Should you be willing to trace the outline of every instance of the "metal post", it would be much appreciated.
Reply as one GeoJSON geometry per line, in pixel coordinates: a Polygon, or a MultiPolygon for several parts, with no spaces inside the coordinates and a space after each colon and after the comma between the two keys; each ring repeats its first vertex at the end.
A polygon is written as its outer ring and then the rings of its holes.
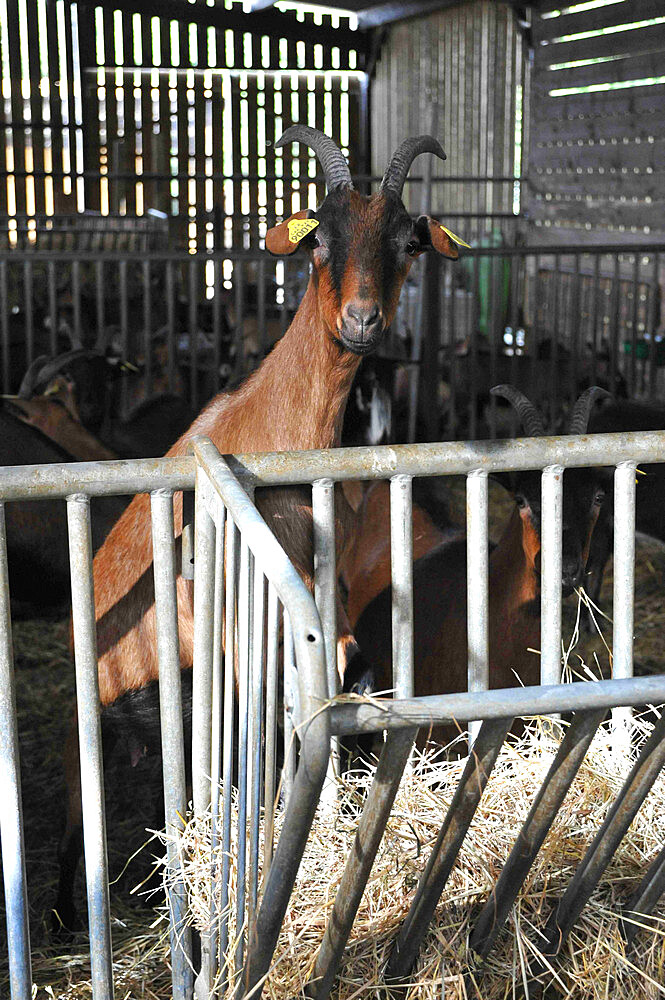
{"type": "Polygon", "coordinates": [[[250,758],[250,774],[248,788],[248,798],[250,829],[249,891],[248,926],[252,926],[256,910],[258,894],[258,875],[262,764],[263,726],[264,638],[265,579],[256,557],[254,561],[253,612],[253,636],[251,674],[251,701],[249,750],[250,758]]]}
{"type": "Polygon", "coordinates": [[[250,566],[251,556],[246,539],[241,534],[240,547],[240,565],[238,611],[238,694],[239,714],[238,737],[238,797],[236,933],[235,972],[239,977],[243,966],[246,905],[246,865],[248,754],[248,733],[250,702],[249,680],[250,652],[250,566]]]}
{"type": "Polygon", "coordinates": [[[290,621],[290,617],[285,609],[284,614],[283,672],[284,706],[284,758],[282,788],[282,793],[285,805],[289,804],[295,776],[296,742],[293,718],[295,709],[295,701],[297,681],[294,654],[293,635],[290,621]]]}
{"type": "Polygon", "coordinates": [[[412,504],[412,480],[410,476],[399,475],[391,478],[390,487],[391,563],[392,598],[392,642],[393,686],[396,698],[411,698],[414,693],[413,585],[413,527],[412,504]]]}
{"type": "Polygon", "coordinates": [[[211,900],[208,932],[211,976],[215,977],[217,970],[219,927],[219,912],[216,901],[217,891],[220,798],[222,770],[223,714],[224,685],[223,680],[223,633],[224,611],[224,562],[226,510],[222,503],[218,502],[215,520],[216,528],[215,551],[213,635],[212,707],[211,730],[211,900]]]}
{"type": "Polygon", "coordinates": [[[229,515],[226,527],[226,550],[225,573],[226,578],[224,638],[225,646],[224,669],[224,709],[222,766],[223,772],[222,847],[222,862],[219,945],[219,960],[221,971],[219,994],[223,995],[229,971],[228,950],[228,908],[230,869],[233,781],[234,715],[235,691],[236,618],[236,577],[238,562],[238,532],[235,524],[229,515]]]}
{"type": "Polygon", "coordinates": [[[185,1000],[190,997],[193,983],[191,959],[191,933],[187,924],[187,897],[180,865],[180,857],[175,838],[182,830],[187,804],[179,645],[174,532],[173,497],[171,491],[159,490],[151,493],[152,534],[159,686],[162,759],[168,871],[173,1000],[185,1000]]]}
{"type": "MultiPolygon", "coordinates": [[[[320,615],[324,638],[329,697],[333,699],[339,691],[339,677],[337,665],[337,639],[336,596],[337,592],[335,546],[335,513],[334,482],[329,479],[321,479],[312,484],[312,503],[314,554],[314,585],[315,601],[320,615]]],[[[339,742],[333,739],[331,747],[331,760],[324,792],[323,805],[332,809],[337,797],[336,779],[339,772],[339,742]]]]}
{"type": "MultiPolygon", "coordinates": [[[[468,692],[486,691],[489,687],[489,578],[488,497],[488,476],[483,470],[476,470],[467,475],[466,486],[467,549],[467,620],[468,642],[468,692]]],[[[473,745],[481,725],[474,721],[469,721],[469,740],[473,745]]]]}
{"type": "Polygon", "coordinates": [[[96,638],[89,497],[80,494],[67,496],[72,604],[80,757],[84,847],[91,958],[91,974],[94,1000],[113,1000],[113,982],[108,873],[106,846],[105,812],[96,638]]]}
{"type": "Polygon", "coordinates": [[[543,469],[541,482],[542,498],[541,529],[541,684],[558,684],[561,678],[562,573],[563,501],[563,468],[557,464],[543,469]]]}
{"type": "MultiPolygon", "coordinates": [[[[635,547],[635,511],[636,465],[633,461],[617,465],[614,480],[614,569],[613,600],[613,645],[612,676],[616,679],[633,677],[634,589],[635,547]]],[[[613,749],[626,752],[630,750],[632,710],[621,706],[612,711],[613,749]]]]}
{"type": "Polygon", "coordinates": [[[32,980],[23,823],[12,638],[4,504],[0,501],[0,832],[6,915],[11,1000],[32,1000],[32,980]]]}
{"type": "Polygon", "coordinates": [[[274,826],[276,774],[277,707],[278,703],[278,656],[279,634],[279,601],[273,583],[268,584],[268,639],[266,677],[266,740],[264,790],[265,823],[264,830],[264,871],[266,875],[271,865],[274,843],[274,826]]]}

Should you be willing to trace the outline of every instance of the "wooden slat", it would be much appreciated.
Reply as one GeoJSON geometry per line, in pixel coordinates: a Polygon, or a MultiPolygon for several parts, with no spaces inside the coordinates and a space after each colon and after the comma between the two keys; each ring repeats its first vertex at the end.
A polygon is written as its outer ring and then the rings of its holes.
{"type": "Polygon", "coordinates": [[[547,131],[540,130],[540,137],[534,145],[539,148],[558,141],[564,142],[581,140],[585,142],[589,139],[597,140],[603,138],[607,141],[621,139],[625,136],[636,137],[646,140],[651,136],[662,134],[665,129],[665,104],[661,107],[654,107],[635,116],[628,113],[614,115],[560,116],[551,116],[547,124],[547,131]]]}
{"type": "MultiPolygon", "coordinates": [[[[31,121],[40,123],[43,119],[43,108],[40,87],[39,42],[39,35],[36,3],[26,5],[26,17],[29,46],[30,109],[31,121]]],[[[34,127],[31,131],[32,160],[34,173],[41,173],[44,169],[44,152],[43,129],[34,127]]],[[[44,181],[41,177],[33,180],[35,212],[41,215],[45,210],[44,181]]]]}
{"type": "MultiPolygon", "coordinates": [[[[653,233],[665,231],[665,199],[646,205],[636,205],[632,203],[611,202],[607,204],[602,214],[592,207],[587,213],[584,209],[582,202],[532,201],[530,208],[530,216],[534,219],[548,219],[553,223],[560,224],[565,221],[583,226],[588,222],[598,230],[601,223],[608,227],[617,228],[622,225],[629,232],[649,227],[653,239],[653,233]]],[[[603,242],[596,231],[596,242],[603,242]]],[[[624,232],[622,239],[628,238],[624,232]]],[[[533,242],[539,242],[534,236],[533,242]]]]}
{"type": "Polygon", "coordinates": [[[623,2],[597,8],[586,9],[552,18],[543,18],[538,11],[534,11],[532,22],[532,30],[534,42],[553,39],[561,36],[649,19],[663,15],[663,0],[625,0],[623,2]]]}
{"type": "Polygon", "coordinates": [[[536,67],[540,66],[594,57],[621,55],[628,53],[651,52],[659,48],[665,48],[665,22],[647,27],[586,38],[573,41],[553,43],[546,46],[540,46],[534,53],[536,67]]]}
{"type": "Polygon", "coordinates": [[[648,198],[656,201],[663,190],[665,175],[663,171],[651,173],[642,172],[636,175],[632,173],[610,172],[602,174],[596,171],[579,175],[574,172],[548,172],[542,168],[530,174],[530,189],[535,197],[555,199],[565,196],[578,197],[582,202],[587,198],[596,202],[595,209],[602,207],[602,202],[615,198],[628,198],[636,202],[643,202],[648,198]]]}
{"type": "Polygon", "coordinates": [[[643,170],[650,166],[654,171],[663,167],[665,152],[665,138],[659,138],[651,142],[625,141],[629,137],[624,137],[624,141],[613,141],[603,144],[599,142],[584,145],[574,144],[558,146],[551,148],[537,148],[531,151],[531,166],[535,168],[540,166],[554,170],[561,169],[575,173],[581,168],[584,172],[588,167],[595,171],[602,167],[606,172],[613,168],[619,173],[623,171],[633,172],[634,167],[643,170]]]}
{"type": "Polygon", "coordinates": [[[538,91],[547,91],[568,88],[646,79],[665,75],[665,52],[660,49],[654,52],[631,56],[602,63],[558,70],[543,70],[538,82],[538,91]]]}
{"type": "Polygon", "coordinates": [[[601,116],[634,115],[637,120],[651,109],[661,107],[665,92],[665,84],[643,87],[638,87],[611,91],[584,93],[552,98],[534,93],[532,104],[532,116],[535,129],[539,132],[547,130],[549,115],[555,118],[597,115],[601,116]]]}
{"type": "MultiPolygon", "coordinates": [[[[9,52],[10,82],[11,92],[12,140],[14,164],[14,170],[25,171],[25,133],[23,127],[24,118],[21,91],[21,68],[18,0],[7,0],[7,29],[9,52]]],[[[25,180],[21,178],[14,178],[14,185],[17,214],[24,214],[26,209],[25,188],[25,180]]]]}

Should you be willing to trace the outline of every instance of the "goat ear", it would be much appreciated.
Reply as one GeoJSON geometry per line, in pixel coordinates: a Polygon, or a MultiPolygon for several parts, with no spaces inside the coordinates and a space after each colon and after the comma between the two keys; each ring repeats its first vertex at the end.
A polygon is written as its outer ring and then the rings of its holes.
{"type": "Polygon", "coordinates": [[[311,216],[311,211],[307,209],[296,213],[278,225],[267,231],[265,239],[265,247],[272,255],[289,255],[295,252],[304,238],[319,225],[319,221],[311,216]]]}
{"type": "Polygon", "coordinates": [[[457,259],[459,255],[457,245],[469,248],[468,244],[455,235],[436,220],[424,215],[419,217],[416,224],[417,233],[423,246],[430,246],[440,254],[451,259],[457,259]]]}

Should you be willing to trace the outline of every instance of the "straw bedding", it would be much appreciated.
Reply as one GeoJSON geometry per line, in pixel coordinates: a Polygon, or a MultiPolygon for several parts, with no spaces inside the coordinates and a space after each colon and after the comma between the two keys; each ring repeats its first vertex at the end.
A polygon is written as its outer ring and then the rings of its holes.
{"type": "MultiPolygon", "coordinates": [[[[445,893],[407,996],[505,998],[540,995],[528,975],[550,904],[557,898],[595,831],[621,781],[622,767],[613,765],[599,740],[573,787],[485,972],[464,972],[470,957],[466,943],[473,916],[497,875],[551,757],[551,738],[538,730],[523,743],[510,745],[500,757],[445,893]]],[[[67,622],[16,622],[14,633],[35,996],[76,1000],[92,997],[86,936],[82,934],[66,947],[53,941],[48,928],[57,875],[56,851],[62,820],[63,787],[61,753],[74,702],[67,622]]],[[[665,788],[661,777],[572,935],[563,960],[557,960],[548,996],[584,998],[648,998],[665,996],[665,910],[662,903],[652,927],[640,933],[635,950],[625,956],[616,921],[617,906],[626,901],[662,843],[665,788]]],[[[335,994],[340,998],[383,994],[380,974],[459,774],[460,764],[418,760],[403,786],[355,928],[335,994]]],[[[130,891],[143,878],[152,856],[164,853],[145,830],[152,827],[152,805],[159,762],[129,770],[117,763],[111,767],[107,812],[117,998],[163,1000],[171,996],[165,917],[141,905],[130,891]],[[128,861],[128,854],[148,841],[140,857],[128,861]]],[[[350,816],[318,817],[278,949],[277,962],[266,988],[273,998],[295,997],[306,978],[318,946],[354,829],[350,816]]],[[[635,673],[654,673],[663,670],[665,546],[638,536],[635,620],[635,673]]],[[[568,658],[570,672],[584,676],[608,674],[611,624],[596,616],[604,637],[578,642],[568,658]]],[[[194,913],[199,924],[205,911],[202,869],[210,827],[188,827],[183,842],[194,913]]],[[[5,935],[0,933],[0,996],[8,995],[5,935]]],[[[492,496],[491,531],[496,538],[507,506],[492,496]]],[[[567,601],[565,634],[574,632],[576,607],[567,601]]],[[[607,575],[601,605],[611,607],[611,568],[607,575]]],[[[79,909],[85,913],[83,890],[79,887],[79,909]]],[[[358,798],[357,784],[344,793],[358,798]]]]}

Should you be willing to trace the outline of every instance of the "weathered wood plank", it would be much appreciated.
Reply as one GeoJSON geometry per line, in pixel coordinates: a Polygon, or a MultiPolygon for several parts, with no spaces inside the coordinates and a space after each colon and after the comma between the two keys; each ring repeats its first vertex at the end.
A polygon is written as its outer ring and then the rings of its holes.
{"type": "Polygon", "coordinates": [[[612,83],[655,78],[665,75],[665,53],[661,48],[653,52],[639,54],[595,64],[558,70],[544,69],[539,77],[539,91],[547,91],[575,87],[583,87],[607,83],[612,83]]]}
{"type": "Polygon", "coordinates": [[[554,42],[545,46],[541,45],[534,52],[535,67],[557,63],[582,59],[642,52],[651,52],[660,47],[665,48],[665,23],[658,23],[646,27],[569,41],[554,42]]]}
{"type": "Polygon", "coordinates": [[[663,0],[624,0],[624,2],[598,8],[584,9],[550,18],[543,18],[540,10],[535,11],[532,26],[533,39],[536,43],[579,32],[595,30],[658,17],[663,15],[663,0]]]}

